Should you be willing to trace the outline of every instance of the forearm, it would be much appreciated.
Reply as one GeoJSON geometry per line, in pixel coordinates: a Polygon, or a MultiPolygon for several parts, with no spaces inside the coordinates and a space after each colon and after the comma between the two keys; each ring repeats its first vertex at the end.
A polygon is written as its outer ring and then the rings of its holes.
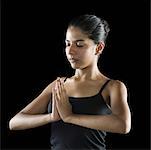
{"type": "Polygon", "coordinates": [[[127,127],[124,121],[119,118],[115,115],[85,115],[74,114],[70,116],[69,116],[67,120],[66,121],[66,122],[74,124],[85,127],[93,129],[100,130],[108,132],[119,133],[127,133],[127,129],[126,129],[127,127]]]}
{"type": "Polygon", "coordinates": [[[52,119],[51,118],[51,114],[40,114],[32,115],[21,113],[18,114],[10,120],[9,125],[10,130],[22,130],[32,128],[38,127],[49,123],[49,121],[50,123],[52,119]]]}

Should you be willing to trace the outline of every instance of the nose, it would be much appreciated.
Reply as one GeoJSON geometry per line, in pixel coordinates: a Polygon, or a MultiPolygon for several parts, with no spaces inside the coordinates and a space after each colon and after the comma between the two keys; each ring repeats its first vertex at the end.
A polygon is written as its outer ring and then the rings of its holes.
{"type": "Polygon", "coordinates": [[[68,54],[72,54],[71,55],[76,53],[76,50],[74,46],[75,45],[71,45],[68,49],[68,54]]]}

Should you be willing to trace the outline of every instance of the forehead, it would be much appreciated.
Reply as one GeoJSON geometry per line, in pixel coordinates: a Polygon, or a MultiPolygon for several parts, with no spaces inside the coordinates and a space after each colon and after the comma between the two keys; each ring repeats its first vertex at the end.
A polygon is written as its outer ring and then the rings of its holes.
{"type": "Polygon", "coordinates": [[[81,31],[80,28],[71,26],[71,27],[68,28],[66,34],[66,40],[73,41],[80,40],[78,39],[87,40],[89,39],[88,36],[81,31]]]}

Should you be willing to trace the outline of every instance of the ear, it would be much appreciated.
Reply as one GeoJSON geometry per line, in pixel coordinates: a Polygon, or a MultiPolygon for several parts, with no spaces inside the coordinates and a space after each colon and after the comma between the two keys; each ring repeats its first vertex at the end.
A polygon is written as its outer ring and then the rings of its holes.
{"type": "Polygon", "coordinates": [[[102,53],[105,46],[105,43],[101,41],[99,44],[97,44],[95,55],[100,55],[102,53]]]}

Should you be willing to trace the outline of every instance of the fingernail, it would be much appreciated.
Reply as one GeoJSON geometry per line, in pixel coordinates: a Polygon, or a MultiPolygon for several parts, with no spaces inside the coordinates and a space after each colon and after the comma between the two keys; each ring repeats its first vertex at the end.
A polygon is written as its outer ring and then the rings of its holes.
{"type": "Polygon", "coordinates": [[[57,81],[61,80],[60,79],[60,77],[57,77],[57,81]]]}

